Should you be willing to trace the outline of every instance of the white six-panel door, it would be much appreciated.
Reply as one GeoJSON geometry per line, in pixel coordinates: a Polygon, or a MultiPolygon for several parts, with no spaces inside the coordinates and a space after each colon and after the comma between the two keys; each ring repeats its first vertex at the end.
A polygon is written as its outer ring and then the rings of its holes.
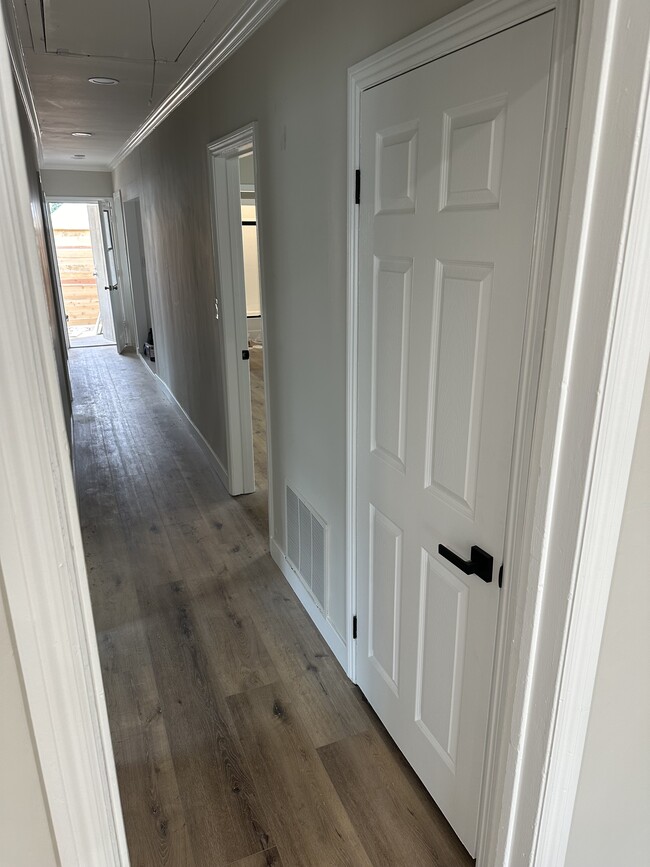
{"type": "Polygon", "coordinates": [[[363,93],[361,108],[361,192],[359,252],[359,335],[357,476],[358,684],[470,852],[474,855],[491,681],[512,447],[531,264],[554,16],[548,13],[369,90],[363,93]],[[494,558],[491,583],[463,572],[438,552],[442,544],[469,561],[471,546],[478,546],[494,558]]]}

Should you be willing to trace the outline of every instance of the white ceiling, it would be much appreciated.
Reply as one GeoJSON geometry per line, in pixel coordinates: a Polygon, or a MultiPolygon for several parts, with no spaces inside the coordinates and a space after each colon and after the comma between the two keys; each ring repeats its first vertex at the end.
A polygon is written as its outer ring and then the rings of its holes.
{"type": "Polygon", "coordinates": [[[197,59],[226,32],[234,19],[253,4],[253,0],[13,0],[18,33],[41,130],[44,167],[76,169],[107,168],[125,142],[169,93],[197,59]],[[90,77],[118,78],[118,86],[97,86],[87,82],[90,77]],[[70,135],[74,131],[93,132],[93,138],[76,138],[70,135]],[[85,153],[85,160],[75,159],[73,154],[85,153]],[[154,50],[156,59],[154,80],[154,50]]]}

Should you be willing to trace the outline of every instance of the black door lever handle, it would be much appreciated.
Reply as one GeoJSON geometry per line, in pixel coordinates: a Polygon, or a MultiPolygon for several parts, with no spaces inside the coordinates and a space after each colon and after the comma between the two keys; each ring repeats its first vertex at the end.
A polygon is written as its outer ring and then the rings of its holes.
{"type": "Polygon", "coordinates": [[[438,553],[451,562],[466,575],[475,574],[487,583],[492,583],[493,563],[493,557],[476,545],[471,547],[471,560],[465,560],[441,543],[438,547],[438,553]]]}

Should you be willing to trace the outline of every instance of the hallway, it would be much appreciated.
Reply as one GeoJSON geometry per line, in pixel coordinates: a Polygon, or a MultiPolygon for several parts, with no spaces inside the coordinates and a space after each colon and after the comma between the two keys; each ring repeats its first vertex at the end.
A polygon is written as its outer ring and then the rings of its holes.
{"type": "Polygon", "coordinates": [[[385,865],[454,867],[473,863],[382,728],[361,694],[345,676],[269,555],[263,513],[266,490],[233,500],[223,489],[184,418],[137,357],[99,348],[71,351],[70,366],[73,385],[76,481],[91,595],[132,867],[167,865],[171,867],[385,865]]]}

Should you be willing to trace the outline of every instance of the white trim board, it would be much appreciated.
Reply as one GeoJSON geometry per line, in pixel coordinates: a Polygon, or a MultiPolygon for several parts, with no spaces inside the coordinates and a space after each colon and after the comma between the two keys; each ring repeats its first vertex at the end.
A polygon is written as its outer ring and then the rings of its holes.
{"type": "Polygon", "coordinates": [[[67,435],[47,313],[46,289],[37,251],[23,147],[3,23],[0,16],[0,224],[0,255],[5,273],[0,292],[5,332],[0,343],[0,548],[8,614],[14,637],[31,727],[58,857],[64,867],[128,867],[129,863],[85,567],[67,435]]]}
{"type": "Polygon", "coordinates": [[[111,162],[110,169],[114,170],[127,156],[171,114],[221,65],[286,1],[284,0],[252,0],[247,6],[218,38],[194,63],[159,106],[151,112],[142,124],[129,138],[111,162]]]}
{"type": "Polygon", "coordinates": [[[270,549],[271,556],[296,595],[309,616],[333,653],[339,663],[345,671],[347,663],[347,648],[344,641],[326,616],[289,562],[283,550],[276,540],[272,538],[270,549]]]}
{"type": "MultiPolygon", "coordinates": [[[[650,194],[641,188],[648,178],[635,168],[647,97],[647,52],[650,12],[646,0],[604,0],[596,10],[585,1],[579,11],[573,78],[557,74],[563,59],[570,58],[572,2],[564,0],[478,0],[349,70],[348,133],[348,441],[347,536],[348,672],[354,680],[352,616],[356,612],[355,565],[356,310],[358,216],[353,195],[358,164],[360,96],[363,90],[533,16],[555,8],[557,33],[549,121],[561,124],[561,107],[571,98],[555,248],[552,243],[555,214],[553,195],[538,216],[538,253],[532,274],[551,282],[547,300],[538,292],[537,318],[547,336],[539,363],[540,334],[531,333],[522,375],[532,406],[519,413],[519,437],[513,476],[519,494],[512,498],[497,662],[488,757],[481,813],[478,866],[562,865],[568,837],[605,611],[650,346],[650,304],[642,276],[648,272],[647,245],[640,240],[650,227],[650,194]],[[624,105],[616,100],[625,91],[624,105]]],[[[561,178],[561,162],[550,152],[543,167],[550,187],[561,178]]]]}
{"type": "Polygon", "coordinates": [[[227,470],[222,462],[191,418],[176,398],[171,390],[161,377],[152,369],[148,361],[147,361],[138,350],[136,354],[147,370],[156,380],[171,400],[175,408],[179,412],[189,424],[194,436],[216,473],[219,479],[227,490],[229,490],[229,480],[227,470]]]}
{"type": "Polygon", "coordinates": [[[576,158],[568,168],[561,236],[566,241],[555,276],[559,290],[558,329],[548,370],[549,399],[541,445],[541,479],[548,478],[548,488],[540,486],[533,523],[530,583],[539,562],[541,582],[547,584],[543,610],[538,611],[536,657],[521,679],[528,687],[529,723],[519,782],[524,810],[512,839],[512,852],[529,843],[525,820],[534,818],[532,858],[537,866],[560,867],[564,864],[610,588],[650,352],[650,295],[646,288],[650,266],[650,99],[650,6],[646,0],[620,0],[594,12],[590,30],[585,20],[578,39],[591,40],[578,73],[586,82],[584,100],[573,108],[569,121],[570,156],[576,158]],[[546,743],[536,714],[553,697],[546,743]],[[541,796],[533,811],[527,787],[535,779],[541,796]],[[543,777],[535,765],[543,743],[543,777]],[[573,208],[584,199],[587,203],[583,214],[573,208]]]}
{"type": "Polygon", "coordinates": [[[46,195],[45,200],[48,205],[52,203],[69,203],[92,204],[99,204],[104,201],[108,201],[108,196],[91,197],[59,196],[46,195]]]}

